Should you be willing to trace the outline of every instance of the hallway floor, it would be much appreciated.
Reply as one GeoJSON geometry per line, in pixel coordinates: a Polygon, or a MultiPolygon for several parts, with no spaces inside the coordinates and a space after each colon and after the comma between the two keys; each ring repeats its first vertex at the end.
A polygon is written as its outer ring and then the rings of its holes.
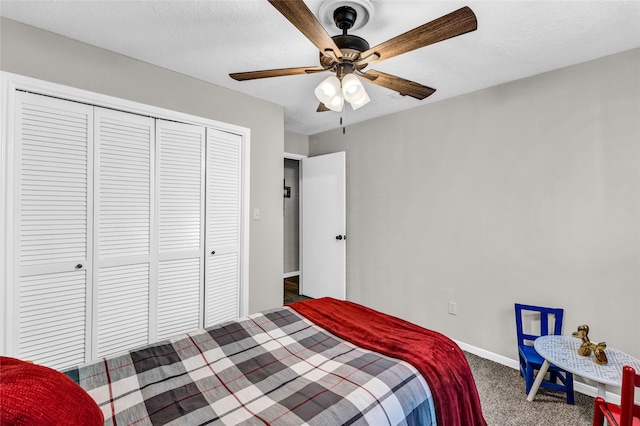
{"type": "Polygon", "coordinates": [[[306,300],[310,299],[310,298],[299,293],[299,276],[292,276],[284,279],[284,301],[283,301],[285,305],[291,303],[299,301],[306,300]]]}

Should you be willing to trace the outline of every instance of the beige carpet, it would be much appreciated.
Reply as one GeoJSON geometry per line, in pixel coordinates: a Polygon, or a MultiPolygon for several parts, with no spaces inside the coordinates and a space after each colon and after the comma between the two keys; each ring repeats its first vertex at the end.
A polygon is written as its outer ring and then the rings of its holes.
{"type": "Polygon", "coordinates": [[[473,373],[483,409],[484,416],[489,426],[537,426],[541,425],[556,426],[587,426],[592,424],[594,398],[575,392],[575,405],[566,405],[566,394],[541,388],[533,402],[526,401],[525,380],[520,376],[519,371],[469,353],[465,352],[473,373]]]}

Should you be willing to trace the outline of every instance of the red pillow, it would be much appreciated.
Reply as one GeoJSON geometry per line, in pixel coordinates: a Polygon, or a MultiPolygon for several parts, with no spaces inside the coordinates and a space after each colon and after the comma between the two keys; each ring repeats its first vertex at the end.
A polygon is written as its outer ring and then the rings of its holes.
{"type": "Polygon", "coordinates": [[[0,425],[56,425],[75,426],[104,425],[104,420],[101,410],[93,399],[78,385],[64,374],[48,367],[37,365],[12,358],[0,357],[0,425]]]}

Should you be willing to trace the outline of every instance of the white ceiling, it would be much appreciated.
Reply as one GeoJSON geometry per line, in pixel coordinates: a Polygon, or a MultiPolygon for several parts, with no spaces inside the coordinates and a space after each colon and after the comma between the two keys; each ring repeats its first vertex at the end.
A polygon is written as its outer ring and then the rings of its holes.
{"type": "MultiPolygon", "coordinates": [[[[339,112],[315,112],[318,103],[313,93],[315,86],[330,74],[298,75],[240,82],[230,79],[228,73],[268,69],[319,65],[317,49],[265,0],[102,1],[98,0],[70,1],[2,1],[0,11],[2,16],[154,64],[284,106],[286,130],[305,134],[312,134],[339,127],[339,112]]],[[[374,13],[365,27],[354,32],[365,39],[373,46],[464,6],[470,6],[478,18],[478,30],[473,32],[395,57],[375,65],[375,69],[402,77],[437,89],[435,94],[422,101],[400,96],[387,89],[370,84],[365,85],[372,101],[357,111],[346,108],[345,124],[362,121],[619,52],[640,47],[640,0],[626,1],[405,1],[373,1],[374,13]]],[[[304,0],[316,15],[322,1],[304,0]]],[[[340,30],[327,24],[325,28],[330,35],[338,34],[340,30]]]]}

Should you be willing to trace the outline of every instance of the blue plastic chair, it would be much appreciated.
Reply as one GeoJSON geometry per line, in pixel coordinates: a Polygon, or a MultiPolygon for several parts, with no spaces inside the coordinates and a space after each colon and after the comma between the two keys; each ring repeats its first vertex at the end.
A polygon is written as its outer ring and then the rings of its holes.
{"type": "MultiPolygon", "coordinates": [[[[551,334],[562,335],[563,309],[526,305],[515,303],[517,337],[520,369],[520,374],[525,378],[526,386],[526,393],[528,394],[535,380],[534,372],[539,370],[545,360],[534,350],[533,341],[538,337],[551,334]],[[540,334],[531,334],[525,333],[523,327],[523,315],[532,315],[540,320],[540,334]]],[[[551,364],[548,371],[549,377],[542,381],[541,387],[567,393],[567,404],[574,405],[573,378],[572,374],[551,364]]]]}

